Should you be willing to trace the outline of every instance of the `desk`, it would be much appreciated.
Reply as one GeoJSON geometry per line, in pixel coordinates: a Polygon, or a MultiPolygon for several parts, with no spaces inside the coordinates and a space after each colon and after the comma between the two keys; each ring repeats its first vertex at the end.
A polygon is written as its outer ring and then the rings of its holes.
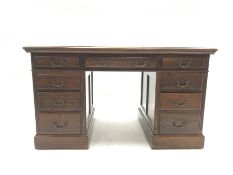
{"type": "Polygon", "coordinates": [[[94,106],[93,99],[93,71],[141,71],[141,97],[139,101],[138,116],[141,125],[150,145],[152,149],[177,148],[202,148],[204,145],[204,137],[202,133],[207,80],[209,60],[209,56],[217,51],[217,49],[193,48],[162,48],[148,47],[128,48],[94,47],[24,47],[25,51],[31,53],[31,57],[35,107],[36,133],[34,140],[36,149],[88,149],[93,127],[94,106]]]}

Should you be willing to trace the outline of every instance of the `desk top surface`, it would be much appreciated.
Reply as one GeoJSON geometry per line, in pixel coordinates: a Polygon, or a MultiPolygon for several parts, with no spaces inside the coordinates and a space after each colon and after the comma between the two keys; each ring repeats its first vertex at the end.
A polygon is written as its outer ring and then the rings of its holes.
{"type": "Polygon", "coordinates": [[[26,52],[35,53],[92,53],[115,54],[113,53],[120,54],[214,54],[217,50],[218,49],[210,48],[206,48],[186,47],[116,47],[96,46],[29,46],[27,47],[23,47],[23,48],[26,52]]]}

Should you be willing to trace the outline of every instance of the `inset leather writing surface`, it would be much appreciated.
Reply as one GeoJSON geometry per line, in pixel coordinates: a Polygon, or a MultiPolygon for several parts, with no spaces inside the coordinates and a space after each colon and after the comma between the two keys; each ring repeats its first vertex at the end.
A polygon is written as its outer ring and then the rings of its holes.
{"type": "Polygon", "coordinates": [[[210,48],[202,48],[182,47],[116,47],[96,46],[84,46],[86,47],[80,46],[46,46],[42,47],[28,46],[23,48],[26,52],[35,53],[67,53],[72,54],[70,53],[87,54],[146,54],[144,55],[151,54],[175,54],[196,55],[200,55],[200,54],[204,55],[214,54],[217,50],[218,49],[210,48]]]}

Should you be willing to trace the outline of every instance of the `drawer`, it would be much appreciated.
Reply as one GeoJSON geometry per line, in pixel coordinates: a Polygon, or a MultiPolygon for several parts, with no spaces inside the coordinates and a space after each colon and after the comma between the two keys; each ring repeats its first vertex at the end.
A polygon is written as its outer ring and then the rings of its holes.
{"type": "Polygon", "coordinates": [[[41,134],[79,134],[80,132],[80,127],[81,123],[80,120],[81,116],[79,112],[42,112],[39,114],[38,129],[38,133],[41,134]]]}
{"type": "Polygon", "coordinates": [[[40,111],[80,111],[81,109],[81,97],[80,92],[39,92],[38,95],[38,107],[40,111]]]}
{"type": "Polygon", "coordinates": [[[201,108],[202,94],[200,93],[160,93],[160,110],[200,110],[201,108]]]}
{"type": "Polygon", "coordinates": [[[34,66],[38,68],[58,68],[75,67],[80,67],[80,61],[79,57],[71,56],[35,56],[34,62],[34,66]]]}
{"type": "Polygon", "coordinates": [[[169,92],[179,91],[177,92],[183,91],[181,92],[190,91],[200,91],[203,89],[203,85],[206,77],[207,75],[204,73],[197,73],[179,72],[181,73],[173,72],[168,72],[164,73],[161,73],[160,88],[161,92],[169,92]]]}
{"type": "Polygon", "coordinates": [[[158,67],[158,58],[156,57],[86,57],[85,61],[85,65],[86,67],[97,68],[119,68],[117,69],[126,68],[138,69],[143,68],[154,68],[158,67]]]}
{"type": "Polygon", "coordinates": [[[162,65],[163,63],[163,68],[171,68],[188,69],[192,68],[197,69],[202,69],[206,68],[206,61],[208,58],[208,56],[164,56],[163,58],[162,65]]]}
{"type": "Polygon", "coordinates": [[[171,112],[167,111],[169,112],[161,112],[160,115],[160,130],[159,128],[160,134],[197,134],[201,133],[201,120],[200,113],[199,111],[189,112],[171,112]]]}
{"type": "Polygon", "coordinates": [[[36,76],[37,84],[37,89],[76,89],[81,87],[81,72],[79,71],[67,71],[69,70],[63,71],[45,71],[41,70],[35,72],[36,76]]]}

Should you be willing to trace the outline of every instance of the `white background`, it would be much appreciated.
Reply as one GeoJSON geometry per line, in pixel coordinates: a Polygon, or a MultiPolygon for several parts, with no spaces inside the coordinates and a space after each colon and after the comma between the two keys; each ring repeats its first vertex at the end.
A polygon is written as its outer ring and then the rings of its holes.
{"type": "Polygon", "coordinates": [[[232,0],[118,0],[42,0],[38,1],[28,0],[0,0],[0,105],[1,109],[0,120],[0,174],[71,174],[180,174],[233,174],[233,149],[233,121],[232,110],[233,88],[232,73],[233,53],[231,48],[233,39],[232,26],[233,5],[232,0]],[[139,73],[124,73],[119,72],[115,73],[99,72],[95,73],[95,94],[94,98],[96,105],[96,121],[91,145],[89,150],[61,150],[39,151],[34,149],[33,138],[35,131],[35,127],[30,58],[21,48],[27,45],[80,45],[125,46],[183,46],[212,47],[220,49],[217,53],[211,57],[210,62],[204,125],[204,133],[206,137],[205,148],[201,150],[151,150],[137,120],[136,111],[139,100],[139,73]]]}

